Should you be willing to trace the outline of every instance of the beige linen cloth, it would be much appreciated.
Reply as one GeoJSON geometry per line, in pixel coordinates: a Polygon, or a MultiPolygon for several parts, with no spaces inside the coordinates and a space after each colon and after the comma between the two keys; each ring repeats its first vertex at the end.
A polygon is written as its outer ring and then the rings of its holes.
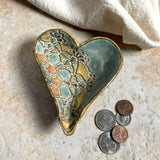
{"type": "Polygon", "coordinates": [[[155,47],[160,47],[160,0],[27,0],[31,3],[54,17],[71,24],[82,28],[100,31],[107,32],[118,35],[121,35],[124,43],[137,45],[143,49],[155,47]]]}

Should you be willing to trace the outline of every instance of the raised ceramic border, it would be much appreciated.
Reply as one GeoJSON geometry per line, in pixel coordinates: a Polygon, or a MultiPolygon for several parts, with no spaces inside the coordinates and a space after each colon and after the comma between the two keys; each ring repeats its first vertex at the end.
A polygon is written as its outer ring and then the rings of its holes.
{"type": "MultiPolygon", "coordinates": [[[[114,74],[109,82],[105,84],[105,86],[99,91],[98,92],[88,103],[84,108],[81,113],[78,120],[76,122],[73,128],[70,132],[66,132],[60,120],[59,113],[59,111],[58,106],[54,97],[53,98],[56,105],[56,107],[58,114],[59,121],[62,129],[65,134],[68,135],[68,136],[73,134],[77,125],[77,124],[81,118],[84,114],[85,112],[91,104],[96,98],[98,95],[104,91],[104,89],[106,89],[115,78],[118,74],[119,73],[121,68],[122,68],[123,62],[123,57],[120,49],[116,43],[112,40],[108,38],[99,36],[100,37],[95,37],[85,41],[80,44],[79,44],[71,34],[61,29],[51,29],[47,30],[40,35],[36,40],[34,44],[33,50],[34,56],[35,54],[35,47],[39,38],[45,33],[47,32],[60,30],[64,32],[70,36],[73,40],[77,46],[78,48],[86,44],[87,43],[96,39],[105,39],[109,41],[114,45],[116,46],[119,51],[120,55],[120,59],[121,61],[119,66],[115,74],[114,74]]],[[[35,58],[37,62],[39,61],[35,58]]],[[[42,74],[44,73],[41,70],[42,74]]]]}

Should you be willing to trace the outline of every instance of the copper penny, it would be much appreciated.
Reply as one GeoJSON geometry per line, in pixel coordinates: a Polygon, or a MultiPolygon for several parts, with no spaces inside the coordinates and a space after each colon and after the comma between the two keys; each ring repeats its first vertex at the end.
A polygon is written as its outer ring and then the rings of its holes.
{"type": "Polygon", "coordinates": [[[114,127],[112,131],[112,137],[115,141],[119,143],[123,143],[127,140],[128,136],[128,132],[127,129],[123,126],[118,125],[114,127]]]}
{"type": "Polygon", "coordinates": [[[122,115],[126,116],[130,115],[133,111],[133,107],[132,103],[127,100],[121,100],[116,103],[116,108],[117,112],[118,112],[122,115]]]}

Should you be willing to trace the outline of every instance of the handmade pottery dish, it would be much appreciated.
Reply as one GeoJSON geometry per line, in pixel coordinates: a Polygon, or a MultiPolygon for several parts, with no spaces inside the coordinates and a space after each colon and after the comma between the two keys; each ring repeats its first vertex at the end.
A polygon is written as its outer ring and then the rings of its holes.
{"type": "Polygon", "coordinates": [[[107,38],[103,37],[96,37],[79,44],[76,41],[70,34],[62,30],[56,29],[51,29],[41,34],[37,39],[34,46],[34,53],[37,61],[40,66],[42,72],[45,79],[50,92],[54,99],[56,104],[59,116],[59,120],[62,128],[65,134],[69,135],[73,134],[77,123],[91,103],[104,88],[108,86],[110,82],[114,79],[121,68],[123,59],[121,52],[118,46],[111,40],[107,38]]]}

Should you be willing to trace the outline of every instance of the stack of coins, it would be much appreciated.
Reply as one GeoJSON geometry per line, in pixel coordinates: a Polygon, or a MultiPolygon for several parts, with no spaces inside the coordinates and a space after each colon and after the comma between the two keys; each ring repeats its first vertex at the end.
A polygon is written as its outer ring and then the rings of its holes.
{"type": "Polygon", "coordinates": [[[95,123],[98,128],[103,131],[104,131],[99,137],[98,142],[99,148],[106,154],[112,154],[116,153],[119,149],[120,147],[120,143],[124,143],[127,140],[128,136],[128,132],[126,128],[123,126],[127,126],[131,121],[131,114],[133,111],[133,107],[132,103],[127,100],[121,100],[116,103],[116,111],[117,111],[116,115],[112,112],[109,110],[105,109],[98,111],[95,117],[95,123]],[[117,121],[118,125],[116,125],[116,123],[117,121]]]}

